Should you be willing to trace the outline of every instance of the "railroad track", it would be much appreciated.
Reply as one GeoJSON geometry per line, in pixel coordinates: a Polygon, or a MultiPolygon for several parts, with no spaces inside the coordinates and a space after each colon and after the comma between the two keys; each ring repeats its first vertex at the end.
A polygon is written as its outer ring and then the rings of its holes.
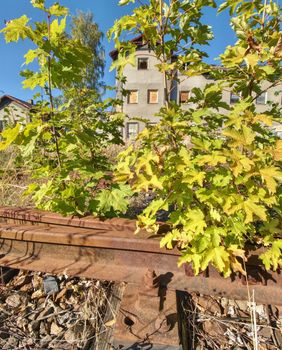
{"type": "MultiPolygon", "coordinates": [[[[177,327],[179,315],[179,301],[185,292],[195,292],[241,300],[247,300],[248,296],[246,277],[238,275],[225,279],[214,269],[209,267],[207,271],[198,276],[194,276],[191,266],[187,265],[177,268],[177,261],[180,253],[176,250],[159,249],[159,235],[150,236],[146,231],[134,236],[135,222],[131,220],[119,219],[100,220],[92,217],[78,218],[64,217],[57,214],[30,209],[3,207],[0,211],[0,266],[59,274],[75,275],[83,277],[114,281],[127,284],[121,286],[123,297],[117,296],[120,312],[111,338],[117,344],[132,344],[137,341],[154,342],[154,349],[179,349],[179,333],[182,327],[177,327]]],[[[278,272],[266,272],[258,258],[258,251],[249,250],[247,266],[249,288],[255,290],[256,303],[282,305],[282,275],[278,272]]]]}

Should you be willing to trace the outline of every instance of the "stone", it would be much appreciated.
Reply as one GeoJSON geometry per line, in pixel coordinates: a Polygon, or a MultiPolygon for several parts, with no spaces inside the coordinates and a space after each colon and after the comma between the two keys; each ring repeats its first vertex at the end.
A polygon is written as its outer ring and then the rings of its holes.
{"type": "Polygon", "coordinates": [[[34,312],[29,315],[27,316],[29,317],[27,317],[29,321],[34,321],[36,318],[36,312],[34,312]]]}
{"type": "Polygon", "coordinates": [[[44,321],[42,321],[41,323],[40,321],[40,326],[39,330],[40,336],[47,335],[48,331],[46,325],[44,321]]]}
{"type": "Polygon", "coordinates": [[[70,344],[72,344],[76,341],[77,337],[75,331],[74,333],[73,328],[72,330],[71,328],[67,330],[64,335],[64,339],[70,344]]]}
{"type": "Polygon", "coordinates": [[[51,325],[51,326],[50,334],[52,335],[56,335],[56,336],[60,334],[63,330],[63,328],[58,326],[54,321],[51,325]]]}
{"type": "Polygon", "coordinates": [[[46,335],[45,337],[40,340],[40,346],[43,347],[48,346],[48,344],[52,341],[52,337],[50,335],[46,335]]]}
{"type": "Polygon", "coordinates": [[[2,349],[4,350],[17,349],[18,347],[19,342],[18,341],[15,337],[10,337],[6,342],[2,349]]]}
{"type": "Polygon", "coordinates": [[[26,283],[28,284],[24,284],[21,288],[20,286],[20,291],[23,292],[29,292],[33,290],[33,286],[32,283],[26,283]]]}
{"type": "Polygon", "coordinates": [[[32,284],[34,289],[36,290],[41,288],[43,284],[43,279],[42,277],[35,274],[32,279],[32,284]]]}
{"type": "Polygon", "coordinates": [[[56,278],[52,276],[48,276],[44,278],[43,281],[44,290],[46,294],[53,294],[59,292],[59,286],[56,278]]]}
{"type": "Polygon", "coordinates": [[[20,317],[18,317],[16,321],[17,326],[22,329],[25,329],[26,328],[28,324],[28,320],[24,318],[20,317]]]}
{"type": "Polygon", "coordinates": [[[31,295],[31,299],[39,299],[46,294],[40,289],[38,290],[37,290],[31,295]]]}
{"type": "Polygon", "coordinates": [[[15,293],[11,295],[6,298],[6,304],[11,307],[14,308],[18,308],[22,303],[22,299],[20,295],[15,293]]]}
{"type": "Polygon", "coordinates": [[[34,321],[28,324],[28,329],[30,332],[34,332],[34,333],[38,331],[39,331],[40,327],[40,321],[34,321]]]}
{"type": "Polygon", "coordinates": [[[9,338],[10,334],[9,336],[8,330],[7,332],[3,331],[0,331],[0,337],[1,339],[5,339],[9,338]]]}
{"type": "Polygon", "coordinates": [[[31,281],[31,276],[27,275],[23,275],[15,279],[14,283],[13,284],[14,287],[20,288],[27,284],[29,284],[31,281]]]}
{"type": "Polygon", "coordinates": [[[40,312],[40,313],[37,318],[40,320],[41,318],[45,318],[46,316],[50,315],[54,312],[54,308],[53,307],[49,307],[47,308],[40,312]]]}
{"type": "Polygon", "coordinates": [[[55,300],[56,302],[63,297],[64,297],[68,290],[67,288],[63,288],[57,295],[55,300]]]}

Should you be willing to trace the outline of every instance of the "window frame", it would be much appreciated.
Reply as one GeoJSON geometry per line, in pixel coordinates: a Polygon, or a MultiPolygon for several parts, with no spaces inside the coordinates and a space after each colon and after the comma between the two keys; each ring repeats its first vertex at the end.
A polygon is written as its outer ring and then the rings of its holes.
{"type": "Polygon", "coordinates": [[[157,89],[148,89],[147,92],[147,103],[150,104],[158,104],[159,102],[159,90],[157,89]],[[157,102],[150,102],[150,92],[157,92],[157,102]]]}
{"type": "Polygon", "coordinates": [[[241,96],[236,94],[232,91],[230,93],[230,104],[233,105],[239,102],[241,98],[241,96]],[[239,99],[234,100],[236,101],[232,100],[232,96],[235,96],[239,99]]]}
{"type": "Polygon", "coordinates": [[[139,100],[139,93],[138,89],[132,89],[128,90],[127,100],[127,104],[138,104],[139,100]],[[130,95],[132,92],[136,92],[136,102],[130,102],[130,95]]]}
{"type": "Polygon", "coordinates": [[[186,62],[182,64],[184,65],[181,66],[181,70],[183,71],[187,71],[189,68],[189,64],[190,63],[186,62]]]}
{"type": "Polygon", "coordinates": [[[137,57],[137,69],[140,70],[148,70],[149,68],[149,58],[147,57],[137,57]],[[146,68],[141,68],[140,61],[143,61],[141,60],[146,61],[147,65],[146,64],[146,68]]]}
{"type": "Polygon", "coordinates": [[[266,105],[268,101],[268,95],[266,90],[265,92],[264,92],[259,96],[256,98],[256,104],[259,105],[266,105]],[[264,101],[263,103],[259,102],[258,103],[259,99],[260,98],[264,95],[264,101]]]}
{"type": "Polygon", "coordinates": [[[126,125],[126,139],[127,139],[131,140],[136,138],[140,130],[139,125],[139,123],[137,122],[127,122],[126,125]],[[131,137],[130,137],[129,133],[129,129],[130,125],[136,125],[137,127],[137,131],[135,136],[131,137]]]}
{"type": "Polygon", "coordinates": [[[180,90],[179,93],[179,104],[188,104],[189,102],[189,100],[191,96],[191,91],[189,90],[180,90]],[[187,93],[188,97],[185,101],[185,102],[183,101],[182,103],[181,94],[183,93],[187,93]]]}

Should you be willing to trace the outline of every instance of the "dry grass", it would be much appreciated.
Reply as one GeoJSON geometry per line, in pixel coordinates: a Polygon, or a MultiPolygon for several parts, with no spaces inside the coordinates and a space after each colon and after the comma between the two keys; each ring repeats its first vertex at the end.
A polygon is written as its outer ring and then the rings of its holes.
{"type": "Polygon", "coordinates": [[[24,195],[25,190],[30,182],[28,174],[24,167],[19,168],[16,164],[17,155],[12,148],[0,154],[0,206],[29,206],[33,204],[30,197],[24,195]]]}
{"type": "Polygon", "coordinates": [[[237,301],[224,298],[217,298],[210,296],[202,296],[192,293],[184,308],[187,318],[187,326],[189,330],[189,345],[191,349],[200,350],[253,350],[257,348],[259,350],[276,350],[280,349],[281,329],[281,318],[278,312],[274,306],[270,306],[256,305],[256,310],[252,316],[253,307],[251,303],[247,301],[237,301]],[[254,333],[256,333],[256,343],[254,346],[254,333]],[[254,323],[256,329],[254,332],[254,323]],[[255,322],[252,318],[255,317],[255,322]]]}
{"type": "Polygon", "coordinates": [[[106,148],[104,149],[103,154],[109,161],[112,164],[116,164],[117,162],[117,158],[119,153],[125,150],[128,146],[128,144],[124,144],[126,145],[110,145],[106,148]]]}

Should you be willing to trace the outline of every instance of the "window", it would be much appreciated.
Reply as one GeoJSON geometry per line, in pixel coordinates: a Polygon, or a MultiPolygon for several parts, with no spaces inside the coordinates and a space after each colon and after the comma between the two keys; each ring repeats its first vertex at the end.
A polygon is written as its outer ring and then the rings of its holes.
{"type": "Polygon", "coordinates": [[[187,62],[185,63],[183,63],[182,68],[183,71],[187,71],[189,67],[189,63],[187,62]]]}
{"type": "Polygon", "coordinates": [[[136,122],[131,122],[127,123],[127,139],[135,139],[138,134],[139,130],[139,124],[136,122]]]}
{"type": "Polygon", "coordinates": [[[138,70],[147,70],[148,68],[148,58],[138,58],[138,70]]]}
{"type": "Polygon", "coordinates": [[[138,102],[138,90],[129,90],[128,95],[128,104],[137,104],[138,102]]]}
{"type": "Polygon", "coordinates": [[[189,98],[190,96],[190,92],[188,91],[180,91],[179,98],[180,105],[181,104],[188,103],[189,98]]]}
{"type": "Polygon", "coordinates": [[[158,90],[148,90],[148,103],[153,104],[159,103],[158,102],[158,90]]]}
{"type": "Polygon", "coordinates": [[[265,105],[267,102],[267,94],[268,93],[264,92],[262,94],[258,96],[256,100],[256,104],[265,105]]]}
{"type": "Polygon", "coordinates": [[[238,102],[239,102],[240,98],[240,96],[232,92],[231,91],[230,98],[230,104],[234,104],[238,102]]]}

